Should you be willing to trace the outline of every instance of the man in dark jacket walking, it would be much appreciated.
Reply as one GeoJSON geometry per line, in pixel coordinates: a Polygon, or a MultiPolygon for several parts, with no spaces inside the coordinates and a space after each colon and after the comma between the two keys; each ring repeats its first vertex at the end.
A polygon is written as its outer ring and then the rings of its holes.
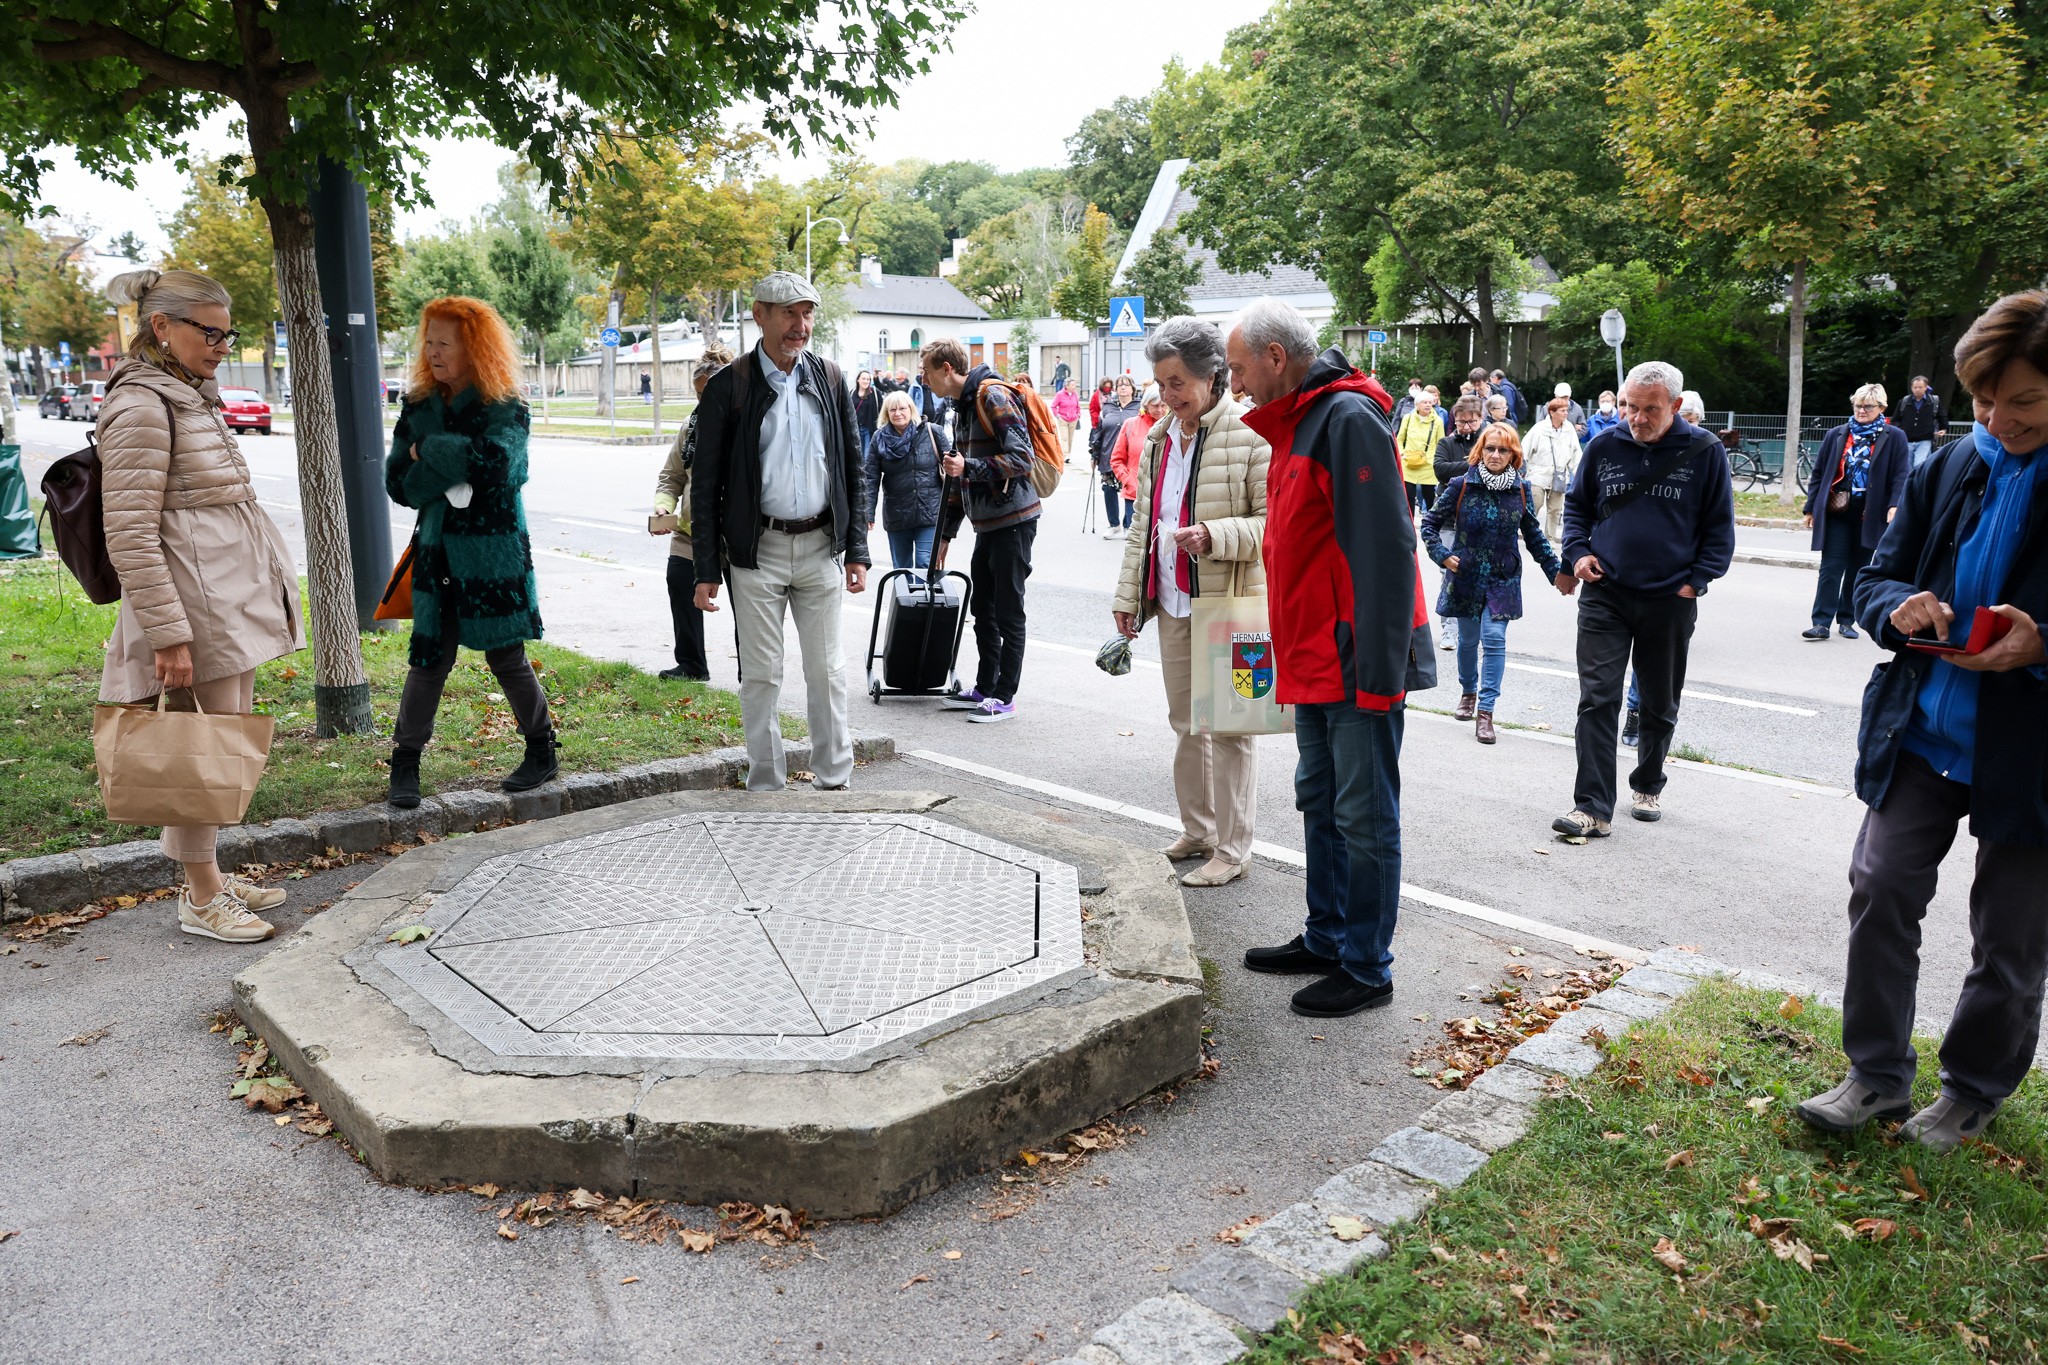
{"type": "Polygon", "coordinates": [[[1577,649],[1581,691],[1577,715],[1575,808],[1552,825],[1570,838],[1608,836],[1616,798],[1617,733],[1626,675],[1633,659],[1641,695],[1637,764],[1630,778],[1633,817],[1646,822],[1660,819],[1665,760],[1675,725],[1699,596],[1730,567],[1735,541],[1729,463],[1717,438],[1676,416],[1684,381],[1675,366],[1654,361],[1634,366],[1623,385],[1627,418],[1592,441],[1565,497],[1563,560],[1586,586],[1580,597],[1577,649]]]}
{"type": "Polygon", "coordinates": [[[778,709],[783,669],[785,607],[795,620],[805,671],[814,782],[822,790],[843,789],[850,781],[853,759],[840,631],[842,592],[863,592],[869,563],[861,452],[853,403],[841,370],[807,350],[819,295],[801,275],[777,270],[756,285],[752,312],[762,339],[756,348],[711,378],[699,403],[691,520],[698,539],[696,606],[714,612],[722,578],[730,582],[741,661],[741,700],[752,791],[784,789],[787,775],[778,709]]]}
{"type": "Polygon", "coordinates": [[[1400,879],[1399,762],[1406,693],[1435,684],[1434,662],[1401,465],[1392,440],[1390,396],[1334,347],[1317,356],[1314,329],[1296,309],[1262,298],[1240,313],[1225,344],[1232,381],[1257,400],[1244,422],[1271,444],[1264,546],[1275,697],[1294,707],[1299,758],[1295,787],[1305,826],[1307,919],[1303,932],[1284,945],[1247,951],[1247,969],[1278,974],[1316,973],[1321,979],[1294,993],[1292,1009],[1311,1017],[1341,1017],[1387,1003],[1392,993],[1390,944],[1397,917],[1400,879]]]}
{"type": "Polygon", "coordinates": [[[1026,642],[1025,587],[1042,504],[1030,478],[1034,456],[1024,411],[1013,393],[986,364],[969,368],[964,344],[949,338],[927,343],[920,356],[924,384],[941,399],[952,401],[954,416],[954,447],[941,464],[948,492],[931,567],[935,573],[944,568],[948,548],[964,519],[972,522],[976,538],[970,567],[978,667],[976,687],[944,701],[944,707],[970,711],[970,723],[996,723],[1014,717],[1026,642]]]}
{"type": "Polygon", "coordinates": [[[1918,469],[1931,455],[1935,446],[1944,436],[1947,428],[1946,416],[1938,397],[1932,393],[1926,375],[1917,375],[1912,378],[1909,395],[1901,399],[1893,422],[1907,441],[1912,469],[1918,469]]]}

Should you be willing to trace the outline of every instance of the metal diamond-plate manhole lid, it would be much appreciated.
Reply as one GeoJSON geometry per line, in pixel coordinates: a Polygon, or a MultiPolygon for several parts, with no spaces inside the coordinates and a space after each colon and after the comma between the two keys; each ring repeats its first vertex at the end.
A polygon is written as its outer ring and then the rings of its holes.
{"type": "Polygon", "coordinates": [[[426,946],[380,946],[374,959],[498,1058],[646,1059],[831,1065],[885,1044],[913,1041],[1025,993],[1037,994],[1077,978],[1083,967],[1077,872],[1068,864],[916,815],[822,814],[685,814],[495,857],[477,867],[425,913],[426,946]]]}

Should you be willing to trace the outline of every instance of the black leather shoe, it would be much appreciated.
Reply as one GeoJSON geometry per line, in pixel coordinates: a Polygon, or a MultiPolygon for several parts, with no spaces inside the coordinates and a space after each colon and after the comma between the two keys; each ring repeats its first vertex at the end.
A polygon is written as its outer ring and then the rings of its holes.
{"type": "Polygon", "coordinates": [[[1328,1018],[1346,1017],[1389,1003],[1393,994],[1392,983],[1371,987],[1359,982],[1347,972],[1339,970],[1296,992],[1290,1001],[1293,1013],[1309,1017],[1328,1018]]]}
{"type": "Polygon", "coordinates": [[[1809,641],[1822,641],[1830,638],[1830,629],[1826,626],[1814,626],[1802,632],[1802,638],[1809,641]]]}
{"type": "Polygon", "coordinates": [[[657,676],[663,679],[670,680],[709,681],[709,673],[691,671],[677,666],[660,671],[657,676]]]}
{"type": "Polygon", "coordinates": [[[1298,936],[1281,946],[1249,949],[1244,955],[1244,966],[1250,970],[1272,974],[1327,974],[1341,970],[1339,961],[1313,952],[1306,948],[1303,936],[1298,936]]]}
{"type": "Polygon", "coordinates": [[[421,800],[420,777],[421,750],[407,747],[395,747],[390,758],[390,777],[387,798],[388,804],[397,809],[412,809],[418,807],[421,800]]]}
{"type": "Polygon", "coordinates": [[[1855,640],[1860,638],[1860,634],[1852,622],[1842,622],[1839,627],[1839,634],[1845,639],[1855,640]]]}
{"type": "Polygon", "coordinates": [[[521,792],[537,787],[555,778],[559,772],[556,732],[551,726],[547,731],[525,737],[525,756],[521,764],[501,782],[501,789],[510,792],[521,792]]]}

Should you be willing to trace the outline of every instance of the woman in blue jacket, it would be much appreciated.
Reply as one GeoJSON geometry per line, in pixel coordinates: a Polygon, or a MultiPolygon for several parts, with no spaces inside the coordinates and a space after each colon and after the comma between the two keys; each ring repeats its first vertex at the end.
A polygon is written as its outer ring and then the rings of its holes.
{"type": "Polygon", "coordinates": [[[1896,519],[1856,584],[1857,616],[1892,657],[1878,665],[1864,694],[1856,790],[1868,809],[1852,855],[1842,1045],[1850,1063],[1847,1080],[1797,1106],[1802,1119],[1822,1129],[1849,1132],[1874,1118],[1905,1119],[1899,1136],[1943,1152],[1980,1135],[2034,1062],[2048,968],[2048,657],[2038,623],[2048,618],[2048,289],[2000,299],[1956,344],[1956,372],[1974,400],[1976,428],[1911,473],[1896,519]],[[1922,928],[1941,865],[1965,819],[1977,843],[1969,901],[1972,961],[1940,1050],[1940,1095],[1914,1113],[1915,1052],[1912,1042],[1922,928]],[[1978,654],[1932,653],[1910,646],[1912,638],[1965,639],[1980,608],[1994,615],[2009,632],[1978,654]]]}
{"type": "Polygon", "coordinates": [[[1851,397],[1853,420],[1830,430],[1823,439],[1803,510],[1805,523],[1812,531],[1812,548],[1823,553],[1810,624],[1802,637],[1813,642],[1829,639],[1831,621],[1838,621],[1843,638],[1859,638],[1852,617],[1855,579],[1876,548],[1899,505],[1911,467],[1910,447],[1902,431],[1886,421],[1887,393],[1880,384],[1862,385],[1851,397]]]}
{"type": "Polygon", "coordinates": [[[1544,534],[1529,487],[1522,476],[1523,450],[1513,425],[1499,423],[1484,428],[1469,458],[1468,470],[1440,488],[1435,502],[1423,514],[1421,537],[1430,557],[1445,570],[1436,610],[1442,620],[1458,622],[1457,658],[1462,692],[1454,718],[1475,721],[1475,738],[1484,745],[1496,742],[1493,713],[1505,673],[1507,624],[1522,615],[1520,539],[1563,594],[1570,595],[1576,584],[1544,534]]]}

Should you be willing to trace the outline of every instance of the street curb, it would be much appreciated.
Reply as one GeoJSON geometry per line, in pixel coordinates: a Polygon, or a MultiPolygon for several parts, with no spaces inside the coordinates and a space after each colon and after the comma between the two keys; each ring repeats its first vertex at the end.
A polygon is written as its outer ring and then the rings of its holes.
{"type": "Polygon", "coordinates": [[[1776,518],[1736,516],[1736,525],[1758,528],[1782,530],[1797,530],[1808,529],[1801,518],[1776,518]]]}
{"type": "Polygon", "coordinates": [[[1798,569],[1817,570],[1820,566],[1820,556],[1816,553],[1809,556],[1790,552],[1750,551],[1737,549],[1733,554],[1733,562],[1798,569]]]}
{"type": "MultiPolygon", "coordinates": [[[[655,795],[738,785],[747,769],[745,748],[733,747],[608,771],[573,773],[529,791],[513,794],[491,789],[459,789],[423,799],[417,809],[400,810],[383,803],[318,813],[310,817],[224,827],[219,832],[218,857],[223,867],[305,861],[330,849],[363,854],[395,841],[459,833],[553,817],[655,795]]],[[[152,838],[0,863],[0,924],[78,906],[112,896],[145,894],[177,885],[180,870],[152,838]]],[[[897,755],[893,736],[857,736],[854,745],[856,760],[890,759],[897,755]]],[[[790,769],[808,766],[810,745],[799,742],[785,746],[790,769]]]]}
{"type": "Polygon", "coordinates": [[[1549,1030],[1520,1044],[1464,1091],[1450,1093],[1419,1117],[1416,1123],[1386,1136],[1365,1161],[1337,1173],[1303,1201],[1285,1208],[1247,1233],[1240,1245],[1217,1251],[1171,1279],[1167,1293],[1145,1299],[1096,1332],[1077,1352],[1047,1365],[1222,1365],[1246,1355],[1258,1338],[1284,1322],[1297,1300],[1318,1282],[1385,1258],[1392,1250],[1378,1232],[1424,1213],[1440,1190],[1459,1186],[1525,1133],[1553,1075],[1581,1078],[1599,1066],[1601,1053],[1581,1040],[1587,1027],[1602,1027],[1611,1039],[1665,1012],[1702,979],[1721,976],[1758,986],[1780,982],[1680,950],[1659,949],[1609,989],[1583,1001],[1549,1030]],[[1338,1241],[1331,1220],[1355,1217],[1369,1229],[1359,1241],[1338,1241]]]}

